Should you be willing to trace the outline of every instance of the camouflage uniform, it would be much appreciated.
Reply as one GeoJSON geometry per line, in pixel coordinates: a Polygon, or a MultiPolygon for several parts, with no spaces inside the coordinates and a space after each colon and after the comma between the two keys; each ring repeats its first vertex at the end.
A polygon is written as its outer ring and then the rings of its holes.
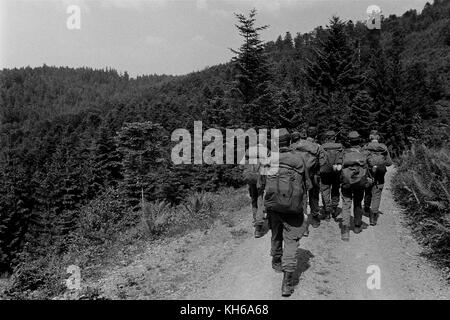
{"type": "Polygon", "coordinates": [[[350,188],[349,189],[345,188],[341,188],[342,200],[342,225],[346,227],[350,227],[351,217],[351,208],[353,202],[353,207],[354,223],[355,227],[361,227],[362,223],[363,210],[362,207],[362,201],[364,197],[364,189],[355,190],[350,188]]]}
{"type": "MultiPolygon", "coordinates": [[[[320,188],[320,182],[319,167],[317,167],[312,169],[311,175],[312,189],[308,192],[309,200],[309,204],[311,211],[311,215],[314,217],[318,217],[320,212],[319,202],[320,188]]],[[[320,147],[316,140],[317,131],[315,127],[309,127],[308,130],[308,136],[306,140],[315,144],[320,147]]],[[[319,159],[317,159],[317,160],[319,164],[319,159]]]]}
{"type": "MultiPolygon", "coordinates": [[[[264,201],[263,197],[264,193],[264,176],[259,176],[257,183],[249,183],[248,185],[249,195],[251,199],[252,212],[253,220],[253,225],[255,228],[255,235],[259,238],[261,230],[260,230],[264,223],[264,201]]],[[[252,164],[248,164],[249,159],[251,154],[252,157],[258,156],[258,148],[254,147],[250,147],[246,152],[245,156],[247,160],[247,166],[252,164]]],[[[262,160],[258,158],[258,164],[262,160]]]]}
{"type": "MultiPolygon", "coordinates": [[[[371,224],[375,226],[379,213],[379,208],[381,201],[381,197],[385,179],[385,172],[376,171],[372,173],[374,178],[374,183],[365,189],[364,204],[365,211],[369,213],[371,218],[371,224]]],[[[373,139],[371,142],[363,147],[363,151],[367,154],[369,154],[370,145],[373,144],[385,150],[383,153],[386,161],[386,167],[391,166],[392,162],[387,146],[383,144],[378,142],[378,139],[373,139]]]]}
{"type": "MultiPolygon", "coordinates": [[[[274,261],[278,261],[281,260],[282,267],[282,271],[287,272],[294,272],[297,266],[297,261],[296,254],[299,242],[305,230],[304,221],[304,216],[302,212],[297,215],[281,213],[273,211],[267,210],[271,232],[271,255],[274,261]]],[[[291,151],[291,148],[284,147],[280,148],[280,153],[291,151]]]]}
{"type": "Polygon", "coordinates": [[[324,211],[328,213],[333,213],[335,216],[337,213],[337,208],[339,204],[340,192],[340,172],[334,172],[327,174],[321,175],[320,186],[320,190],[322,195],[322,199],[324,206],[324,211]]]}
{"type": "MultiPolygon", "coordinates": [[[[302,211],[297,214],[276,212],[268,209],[267,210],[271,232],[271,245],[272,267],[277,271],[282,271],[284,274],[282,284],[282,296],[290,296],[294,289],[294,273],[297,268],[297,250],[299,245],[299,241],[302,237],[305,231],[304,215],[302,211]]],[[[287,152],[291,152],[292,148],[289,148],[290,135],[287,133],[283,135],[280,133],[280,154],[287,152]]],[[[272,168],[277,167],[272,164],[271,169],[266,173],[270,176],[272,168]]],[[[306,185],[310,187],[309,179],[306,185]]]]}
{"type": "Polygon", "coordinates": [[[263,202],[263,200],[264,188],[262,188],[256,184],[248,184],[249,196],[250,194],[251,200],[252,209],[253,221],[253,226],[263,225],[264,221],[263,202]]]}
{"type": "Polygon", "coordinates": [[[297,257],[296,257],[299,241],[302,237],[305,230],[304,218],[303,214],[296,215],[273,212],[269,212],[269,219],[271,231],[271,256],[276,260],[281,259],[282,267],[282,271],[287,272],[294,272],[297,267],[297,257]],[[284,243],[284,249],[283,246],[283,241],[284,243]]]}
{"type": "MultiPolygon", "coordinates": [[[[311,188],[308,192],[307,199],[304,203],[304,211],[308,218],[308,223],[305,229],[305,236],[309,235],[308,227],[311,223],[316,229],[320,223],[319,215],[320,211],[319,203],[320,185],[320,180],[319,176],[318,167],[315,168],[311,168],[310,173],[311,188]],[[308,203],[310,207],[310,214],[307,214],[307,207],[308,203]]],[[[317,150],[321,147],[311,138],[303,139],[303,137],[295,143],[291,145],[291,149],[295,150],[297,145],[303,143],[307,141],[317,146],[317,150]]],[[[317,154],[317,165],[319,161],[319,154],[317,154]]]]}
{"type": "MultiPolygon", "coordinates": [[[[344,186],[342,183],[341,187],[342,201],[342,240],[347,241],[349,240],[349,233],[351,218],[351,208],[353,203],[354,227],[353,231],[357,233],[361,232],[363,211],[362,206],[362,201],[364,197],[364,188],[358,189],[353,189],[355,188],[344,186]]],[[[352,142],[353,140],[352,147],[344,150],[344,160],[345,158],[345,154],[347,153],[356,151],[362,153],[361,147],[357,145],[355,141],[359,141],[359,135],[356,131],[349,132],[349,138],[352,142]]],[[[364,159],[365,157],[364,153],[363,155],[364,159]]],[[[367,164],[365,164],[365,165],[367,169],[367,164]]]]}

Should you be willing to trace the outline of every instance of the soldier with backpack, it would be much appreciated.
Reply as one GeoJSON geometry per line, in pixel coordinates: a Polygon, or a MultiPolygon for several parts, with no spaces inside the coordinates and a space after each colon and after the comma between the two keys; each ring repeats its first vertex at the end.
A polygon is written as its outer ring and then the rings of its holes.
{"type": "Polygon", "coordinates": [[[310,126],[307,131],[307,139],[314,147],[313,152],[311,153],[314,157],[314,165],[310,169],[311,174],[312,188],[309,193],[309,203],[311,211],[311,223],[313,227],[318,227],[320,224],[320,210],[319,206],[320,184],[320,171],[319,173],[320,165],[319,161],[320,151],[320,146],[317,141],[318,132],[316,127],[310,126]]]}
{"type": "Polygon", "coordinates": [[[370,137],[370,142],[363,147],[364,152],[367,154],[369,169],[373,175],[374,181],[365,191],[364,204],[364,210],[369,216],[370,225],[376,226],[379,214],[379,208],[381,200],[381,196],[384,185],[384,179],[387,171],[387,167],[392,165],[392,161],[387,146],[384,144],[379,142],[380,136],[376,130],[372,130],[370,137]]]}
{"type": "Polygon", "coordinates": [[[330,130],[325,133],[324,138],[324,142],[321,146],[319,159],[320,167],[320,188],[322,199],[324,206],[324,210],[323,219],[330,221],[331,215],[335,221],[338,214],[337,208],[339,203],[340,191],[340,177],[343,160],[343,144],[335,142],[337,134],[333,131],[330,130]]]}
{"type": "MultiPolygon", "coordinates": [[[[308,215],[308,224],[304,236],[308,236],[309,234],[308,227],[310,223],[314,228],[318,228],[320,224],[319,193],[320,195],[319,170],[319,162],[320,146],[315,141],[315,133],[315,129],[314,130],[308,129],[308,131],[304,130],[300,131],[300,138],[296,143],[291,144],[291,148],[299,152],[299,153],[305,160],[310,175],[309,179],[311,179],[312,187],[308,192],[308,201],[310,208],[310,215],[308,215]]],[[[306,202],[305,207],[306,209],[306,202]]]]}
{"type": "Polygon", "coordinates": [[[362,218],[363,214],[362,210],[362,202],[365,190],[373,181],[369,172],[367,162],[367,158],[366,154],[362,152],[360,145],[360,136],[358,132],[352,130],[348,136],[350,147],[344,150],[342,171],[341,176],[342,210],[342,241],[349,241],[350,235],[351,208],[353,202],[354,226],[353,233],[360,233],[362,230],[362,218]]]}
{"type": "Polygon", "coordinates": [[[263,145],[259,145],[257,146],[250,146],[246,152],[246,161],[243,167],[243,179],[248,185],[249,194],[251,199],[253,223],[255,230],[254,234],[255,238],[259,238],[263,236],[264,215],[263,208],[264,180],[265,178],[261,173],[262,169],[262,165],[264,165],[265,159],[260,159],[260,155],[267,155],[268,151],[263,145]]]}
{"type": "Polygon", "coordinates": [[[297,268],[297,251],[300,240],[305,230],[304,215],[304,203],[306,199],[307,192],[311,185],[308,170],[304,159],[299,152],[289,148],[290,140],[290,135],[286,130],[280,129],[278,159],[277,163],[271,163],[270,168],[267,173],[264,202],[269,219],[271,234],[271,246],[272,266],[275,271],[284,272],[282,284],[282,296],[290,296],[294,290],[294,273],[297,268]]]}

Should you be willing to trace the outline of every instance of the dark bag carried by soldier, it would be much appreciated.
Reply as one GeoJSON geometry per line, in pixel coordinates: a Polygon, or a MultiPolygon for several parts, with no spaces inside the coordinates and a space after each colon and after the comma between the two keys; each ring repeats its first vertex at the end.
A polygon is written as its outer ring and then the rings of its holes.
{"type": "Polygon", "coordinates": [[[342,180],[342,187],[344,188],[361,189],[366,188],[370,184],[370,180],[368,176],[368,172],[366,163],[367,159],[365,155],[359,151],[355,149],[351,149],[350,152],[345,152],[343,160],[343,166],[341,178],[342,180]]]}
{"type": "Polygon", "coordinates": [[[342,165],[343,157],[343,147],[341,143],[327,142],[322,145],[322,147],[325,152],[324,154],[325,156],[320,162],[320,174],[328,174],[337,170],[335,169],[338,165],[342,165]]]}
{"type": "Polygon", "coordinates": [[[275,174],[270,174],[266,176],[265,196],[265,205],[266,209],[274,212],[292,214],[301,214],[303,211],[305,196],[308,189],[307,178],[308,180],[308,171],[305,164],[305,161],[300,153],[293,151],[279,153],[279,160],[278,169],[275,174]]]}
{"type": "Polygon", "coordinates": [[[320,146],[317,144],[313,142],[306,140],[301,140],[290,146],[292,149],[296,151],[303,153],[307,168],[310,173],[316,172],[319,168],[319,154],[320,146]]]}
{"type": "Polygon", "coordinates": [[[385,174],[388,168],[386,168],[389,164],[386,158],[386,147],[378,142],[371,142],[365,146],[364,149],[368,154],[367,160],[370,168],[373,169],[373,173],[385,174]]]}

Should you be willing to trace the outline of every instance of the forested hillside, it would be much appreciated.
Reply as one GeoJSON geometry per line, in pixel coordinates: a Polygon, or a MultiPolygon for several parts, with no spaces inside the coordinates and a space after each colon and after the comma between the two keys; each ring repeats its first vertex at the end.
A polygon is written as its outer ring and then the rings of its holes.
{"type": "MultiPolygon", "coordinates": [[[[74,69],[48,66],[2,70],[0,77],[0,271],[28,276],[46,268],[51,257],[61,257],[75,248],[80,251],[81,231],[86,245],[105,243],[106,234],[112,242],[116,234],[138,223],[143,205],[163,201],[175,206],[185,202],[195,192],[216,191],[223,187],[237,187],[242,185],[239,167],[227,165],[173,165],[170,160],[171,132],[179,127],[192,130],[194,121],[203,121],[203,128],[269,128],[286,127],[295,131],[313,124],[322,132],[327,129],[339,130],[341,139],[351,130],[356,129],[367,138],[371,129],[378,129],[395,157],[415,143],[424,143],[431,148],[448,147],[450,116],[450,0],[435,0],[433,4],[427,4],[421,14],[412,9],[400,17],[392,15],[384,19],[381,33],[368,30],[363,22],[344,21],[337,17],[331,17],[329,24],[304,34],[291,31],[268,43],[259,41],[259,34],[265,32],[255,12],[237,16],[240,34],[251,40],[235,50],[235,57],[231,62],[182,76],[150,75],[134,79],[113,70],[74,69]]],[[[44,275],[26,290],[37,290],[47,281],[44,275]]]]}

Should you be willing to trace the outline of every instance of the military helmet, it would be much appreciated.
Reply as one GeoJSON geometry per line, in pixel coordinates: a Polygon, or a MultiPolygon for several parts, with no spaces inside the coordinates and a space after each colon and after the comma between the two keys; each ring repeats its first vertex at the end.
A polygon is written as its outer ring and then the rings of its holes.
{"type": "Polygon", "coordinates": [[[356,131],[351,131],[348,135],[348,139],[351,140],[359,140],[360,138],[360,136],[358,132],[356,131]]]}
{"type": "Polygon", "coordinates": [[[336,134],[336,132],[332,130],[329,130],[325,132],[324,137],[326,139],[331,139],[335,138],[336,134]]]}
{"type": "Polygon", "coordinates": [[[351,146],[354,146],[359,145],[360,141],[361,143],[361,138],[360,134],[356,131],[351,131],[348,135],[348,140],[351,146]]]}

